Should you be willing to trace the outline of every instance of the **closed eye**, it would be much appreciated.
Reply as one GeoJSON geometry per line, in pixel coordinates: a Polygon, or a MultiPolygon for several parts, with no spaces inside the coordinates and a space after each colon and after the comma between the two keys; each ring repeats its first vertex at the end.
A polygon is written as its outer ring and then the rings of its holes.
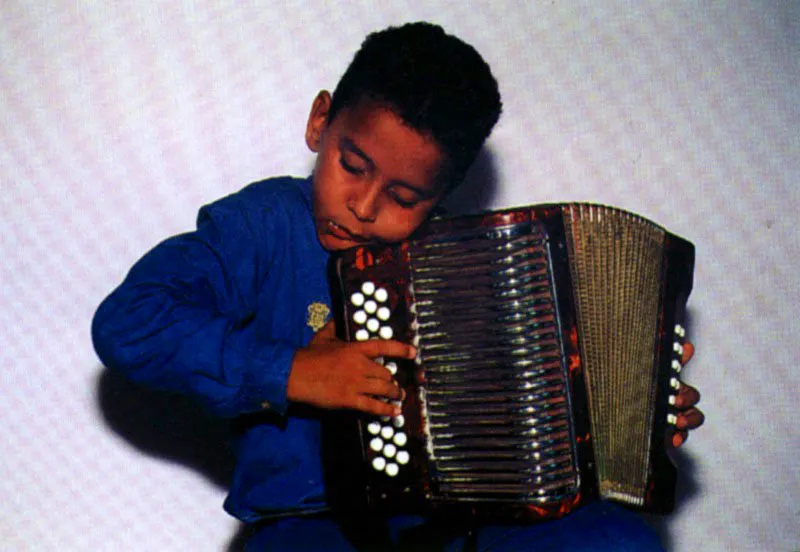
{"type": "Polygon", "coordinates": [[[405,194],[401,194],[395,187],[391,187],[387,192],[391,199],[400,206],[404,208],[409,209],[414,207],[419,203],[419,198],[412,192],[406,192],[405,194]],[[415,197],[407,197],[413,194],[415,197]]]}
{"type": "Polygon", "coordinates": [[[345,156],[343,154],[340,158],[340,163],[344,170],[352,174],[357,175],[361,175],[365,173],[365,169],[361,167],[356,166],[353,164],[348,162],[345,156]]]}

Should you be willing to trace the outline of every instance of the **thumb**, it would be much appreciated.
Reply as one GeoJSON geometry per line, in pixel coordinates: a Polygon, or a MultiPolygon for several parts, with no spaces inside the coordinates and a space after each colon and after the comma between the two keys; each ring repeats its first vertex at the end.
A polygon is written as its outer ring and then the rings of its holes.
{"type": "Polygon", "coordinates": [[[319,342],[326,342],[333,341],[337,339],[335,322],[333,320],[329,320],[315,335],[312,341],[319,342]]]}

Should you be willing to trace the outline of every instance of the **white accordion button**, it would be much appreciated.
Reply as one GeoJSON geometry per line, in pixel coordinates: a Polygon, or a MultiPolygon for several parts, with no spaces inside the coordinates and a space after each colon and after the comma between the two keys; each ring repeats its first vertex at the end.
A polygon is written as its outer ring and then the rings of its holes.
{"type": "Polygon", "coordinates": [[[372,464],[373,468],[377,471],[383,471],[385,468],[387,463],[385,458],[381,456],[380,456],[373,458],[372,464]]]}
{"type": "Polygon", "coordinates": [[[410,456],[408,452],[404,450],[400,450],[399,452],[398,450],[395,460],[396,460],[398,464],[404,465],[408,463],[410,459],[410,456]]]}
{"type": "Polygon", "coordinates": [[[377,435],[380,433],[381,429],[381,425],[378,421],[373,421],[368,424],[367,428],[369,433],[373,435],[377,435]]]}
{"type": "Polygon", "coordinates": [[[401,432],[397,432],[394,436],[394,442],[397,446],[402,447],[406,445],[407,441],[407,437],[405,433],[401,432]]]}
{"type": "Polygon", "coordinates": [[[382,321],[386,321],[390,318],[391,312],[389,308],[384,306],[381,306],[377,311],[377,315],[378,319],[382,321]]]}
{"type": "Polygon", "coordinates": [[[375,289],[375,284],[372,282],[368,281],[363,283],[361,287],[361,291],[366,295],[371,295],[374,293],[375,289]]]}
{"type": "Polygon", "coordinates": [[[362,329],[357,330],[355,337],[357,341],[365,341],[369,339],[369,333],[367,330],[362,328],[362,329]]]}
{"type": "Polygon", "coordinates": [[[387,368],[391,375],[395,375],[398,371],[398,367],[396,363],[392,361],[388,362],[385,366],[387,368]]]}
{"type": "Polygon", "coordinates": [[[680,388],[680,381],[676,378],[671,378],[670,381],[670,386],[676,390],[680,388]]]}
{"type": "Polygon", "coordinates": [[[384,444],[382,440],[378,437],[374,437],[370,442],[370,448],[374,451],[379,453],[382,449],[384,444]]]}
{"type": "Polygon", "coordinates": [[[358,292],[356,292],[351,295],[351,302],[354,306],[358,307],[362,306],[365,300],[365,298],[363,294],[358,292]]]}
{"type": "Polygon", "coordinates": [[[395,428],[402,428],[405,422],[404,416],[401,414],[392,419],[392,424],[393,424],[395,428]]]}
{"type": "Polygon", "coordinates": [[[677,421],[677,417],[675,414],[671,414],[671,413],[667,415],[667,423],[671,424],[672,425],[676,425],[677,421]]]}
{"type": "Polygon", "coordinates": [[[369,331],[374,333],[378,331],[380,324],[378,320],[374,318],[370,318],[366,323],[367,328],[369,331]]]}
{"type": "Polygon", "coordinates": [[[393,336],[393,331],[391,327],[387,326],[381,326],[379,332],[380,337],[387,340],[392,338],[393,336]]]}
{"type": "Polygon", "coordinates": [[[676,372],[680,372],[682,368],[682,367],[681,363],[677,360],[673,360],[671,364],[672,369],[676,372]]]}
{"type": "Polygon", "coordinates": [[[396,446],[390,443],[385,445],[383,449],[383,453],[385,457],[390,458],[394,457],[397,451],[396,446]]]}
{"type": "Polygon", "coordinates": [[[376,312],[377,308],[377,304],[374,300],[369,300],[365,302],[364,306],[364,310],[369,314],[373,314],[376,312]]]}
{"type": "Polygon", "coordinates": [[[394,434],[394,430],[395,429],[390,426],[385,426],[381,428],[381,433],[380,431],[381,436],[385,439],[391,439],[394,434]]]}
{"type": "Polygon", "coordinates": [[[392,477],[396,476],[399,472],[399,466],[395,463],[392,462],[387,464],[385,470],[386,474],[392,477]]]}
{"type": "Polygon", "coordinates": [[[673,406],[676,404],[676,396],[674,395],[670,395],[668,401],[669,404],[673,406]]]}
{"type": "Polygon", "coordinates": [[[375,292],[374,295],[375,299],[379,302],[383,303],[384,302],[388,299],[388,293],[386,289],[382,288],[378,288],[375,292]]]}
{"type": "Polygon", "coordinates": [[[358,310],[353,314],[353,318],[354,322],[360,325],[362,325],[366,322],[368,317],[367,316],[366,312],[362,310],[358,310]]]}

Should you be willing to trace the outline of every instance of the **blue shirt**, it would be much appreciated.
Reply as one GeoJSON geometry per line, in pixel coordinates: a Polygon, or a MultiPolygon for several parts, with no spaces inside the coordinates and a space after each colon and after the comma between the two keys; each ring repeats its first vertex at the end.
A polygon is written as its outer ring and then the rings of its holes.
{"type": "Polygon", "coordinates": [[[195,231],[166,239],[136,263],[120,286],[100,305],[93,322],[92,333],[95,349],[105,365],[151,387],[178,392],[195,398],[220,417],[243,416],[243,429],[236,446],[237,462],[225,508],[233,515],[248,523],[270,515],[315,511],[325,508],[320,452],[320,422],[313,411],[294,413],[286,398],[286,386],[294,352],[308,343],[330,310],[329,286],[326,278],[328,254],[318,243],[312,214],[311,181],[284,177],[257,182],[200,210],[195,231]]]}

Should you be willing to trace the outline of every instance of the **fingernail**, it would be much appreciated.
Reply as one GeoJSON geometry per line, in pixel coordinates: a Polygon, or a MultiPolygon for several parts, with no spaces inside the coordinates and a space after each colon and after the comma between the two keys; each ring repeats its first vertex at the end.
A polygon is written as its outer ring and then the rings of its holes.
{"type": "Polygon", "coordinates": [[[402,410],[399,406],[395,406],[393,409],[393,416],[397,416],[401,415],[402,411],[402,410]]]}

